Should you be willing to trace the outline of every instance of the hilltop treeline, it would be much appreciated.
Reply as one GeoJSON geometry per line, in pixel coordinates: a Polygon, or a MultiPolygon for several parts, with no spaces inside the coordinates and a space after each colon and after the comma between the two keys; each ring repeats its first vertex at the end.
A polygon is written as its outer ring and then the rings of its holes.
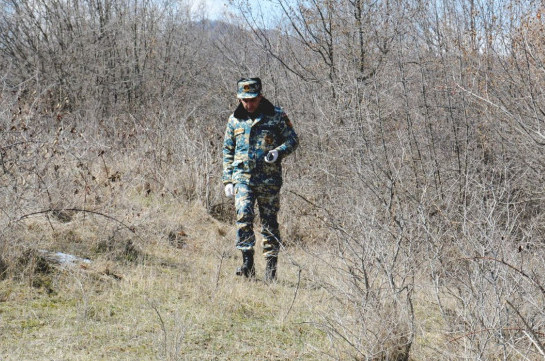
{"type": "Polygon", "coordinates": [[[223,219],[232,218],[232,206],[221,196],[221,146],[226,118],[235,106],[235,83],[240,76],[261,76],[266,97],[285,108],[301,138],[301,148],[286,163],[282,222],[286,245],[308,246],[328,271],[319,281],[344,308],[328,310],[315,323],[360,359],[408,360],[414,347],[425,347],[419,337],[428,319],[414,307],[423,293],[430,296],[444,343],[441,347],[427,346],[435,359],[537,359],[544,354],[545,288],[544,232],[545,56],[543,8],[538,2],[469,0],[449,1],[277,0],[273,12],[264,15],[253,2],[234,1],[231,16],[223,22],[205,20],[182,4],[168,1],[124,0],[4,0],[0,19],[1,105],[1,189],[4,248],[25,241],[20,230],[26,215],[49,210],[90,209],[122,217],[131,194],[202,202],[212,214],[223,219]]]}

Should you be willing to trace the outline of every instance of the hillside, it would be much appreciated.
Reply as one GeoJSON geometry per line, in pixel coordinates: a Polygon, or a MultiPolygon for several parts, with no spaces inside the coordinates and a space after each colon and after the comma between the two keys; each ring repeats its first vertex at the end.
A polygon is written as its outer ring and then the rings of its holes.
{"type": "Polygon", "coordinates": [[[542,360],[545,355],[545,131],[545,6],[537,1],[427,1],[275,0],[273,19],[244,0],[229,1],[232,14],[220,22],[202,21],[186,2],[134,0],[4,0],[0,16],[0,358],[17,359],[114,359],[309,359],[385,361],[450,360],[542,360]],[[283,187],[279,220],[284,243],[277,284],[250,283],[234,278],[233,269],[241,262],[234,248],[234,206],[224,195],[222,180],[222,149],[227,119],[238,104],[235,95],[238,78],[260,76],[265,97],[284,110],[300,139],[299,148],[282,162],[283,187]],[[75,266],[58,264],[75,258],[75,266]]]}
{"type": "MultiPolygon", "coordinates": [[[[135,232],[133,253],[127,253],[125,239],[112,240],[111,248],[122,248],[105,252],[97,249],[96,237],[101,231],[77,214],[70,223],[52,222],[53,230],[43,218],[30,220],[27,227],[41,238],[31,246],[36,250],[69,251],[88,257],[92,262],[63,266],[47,261],[41,254],[20,255],[17,273],[13,279],[1,281],[0,296],[0,355],[2,360],[48,360],[52,359],[105,360],[140,360],[155,359],[178,360],[257,360],[320,359],[327,350],[327,337],[312,324],[317,321],[315,314],[327,300],[324,293],[311,282],[307,271],[298,278],[298,270],[288,259],[304,257],[299,251],[288,250],[280,265],[280,283],[268,285],[259,280],[250,282],[235,278],[234,271],[240,260],[227,236],[232,234],[231,227],[214,220],[199,207],[178,205],[172,207],[160,217],[183,226],[184,231],[171,238],[158,227],[147,231],[145,236],[135,232]]],[[[260,271],[264,266],[261,262],[257,264],[260,271]]]]}

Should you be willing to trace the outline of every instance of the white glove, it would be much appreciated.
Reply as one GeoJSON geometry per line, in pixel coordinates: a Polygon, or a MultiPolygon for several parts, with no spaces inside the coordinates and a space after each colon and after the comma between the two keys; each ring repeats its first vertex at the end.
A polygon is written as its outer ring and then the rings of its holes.
{"type": "Polygon", "coordinates": [[[234,187],[232,183],[229,183],[225,185],[225,195],[230,198],[234,196],[234,187]]]}
{"type": "Polygon", "coordinates": [[[273,163],[278,159],[278,155],[279,155],[277,150],[272,150],[268,152],[268,153],[265,157],[265,162],[269,163],[273,163]]]}

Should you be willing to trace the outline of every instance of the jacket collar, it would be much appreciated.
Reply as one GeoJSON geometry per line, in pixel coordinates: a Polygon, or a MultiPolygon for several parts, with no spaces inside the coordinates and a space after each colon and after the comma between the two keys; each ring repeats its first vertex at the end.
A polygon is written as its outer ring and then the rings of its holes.
{"type": "MultiPolygon", "coordinates": [[[[256,112],[258,116],[261,114],[269,116],[273,116],[275,114],[275,110],[274,106],[270,101],[263,97],[256,112]]],[[[240,102],[234,113],[235,118],[242,119],[247,119],[249,116],[249,114],[240,102]]]]}

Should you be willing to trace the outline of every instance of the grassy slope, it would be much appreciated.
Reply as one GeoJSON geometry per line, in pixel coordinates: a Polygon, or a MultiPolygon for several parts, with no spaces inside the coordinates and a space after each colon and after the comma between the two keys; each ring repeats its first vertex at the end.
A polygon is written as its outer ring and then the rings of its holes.
{"type": "MultiPolygon", "coordinates": [[[[232,273],[240,261],[220,223],[203,214],[191,216],[193,220],[186,228],[190,235],[184,247],[176,248],[160,237],[137,243],[147,257],[135,262],[121,262],[99,257],[91,265],[84,267],[56,268],[48,277],[48,287],[30,287],[27,280],[0,280],[0,360],[134,360],[155,359],[178,360],[308,360],[325,359],[328,347],[327,337],[310,324],[325,298],[323,291],[306,286],[304,280],[298,285],[297,269],[284,257],[280,262],[280,280],[279,284],[267,285],[261,281],[264,265],[262,259],[258,259],[258,281],[248,282],[239,279],[232,273]],[[297,290],[297,297],[292,307],[292,301],[297,290]]],[[[63,245],[43,242],[39,245],[58,250],[63,245]]],[[[55,225],[58,234],[62,225],[55,225]]]]}

